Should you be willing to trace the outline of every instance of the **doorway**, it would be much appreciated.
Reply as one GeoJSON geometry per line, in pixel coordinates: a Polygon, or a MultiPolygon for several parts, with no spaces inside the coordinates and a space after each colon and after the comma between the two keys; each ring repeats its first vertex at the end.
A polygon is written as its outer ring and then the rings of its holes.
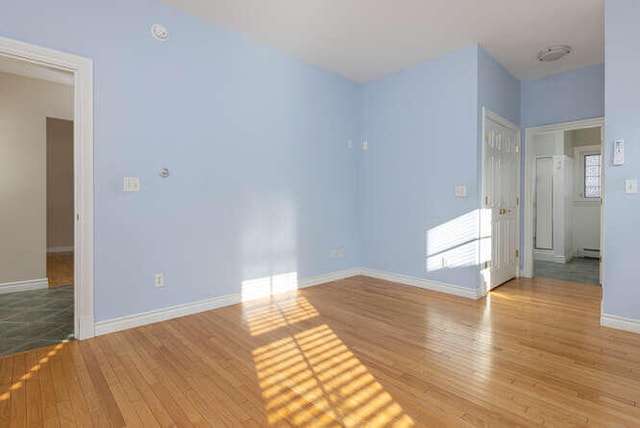
{"type": "MultiPolygon", "coordinates": [[[[49,237],[46,232],[47,221],[42,214],[47,211],[46,198],[48,191],[45,181],[11,180],[4,190],[3,195],[8,195],[16,189],[21,182],[30,185],[26,190],[32,194],[43,192],[46,196],[37,199],[42,202],[37,214],[44,218],[38,224],[45,225],[32,230],[25,227],[25,234],[13,234],[25,237],[32,233],[42,245],[31,246],[29,251],[9,252],[0,259],[0,296],[12,295],[15,299],[4,299],[3,307],[20,307],[19,299],[29,301],[29,294],[67,290],[64,304],[72,303],[73,321],[70,331],[76,339],[94,337],[94,293],[93,262],[94,244],[93,207],[94,203],[93,168],[93,68],[92,61],[85,58],[5,38],[0,37],[0,61],[8,65],[5,71],[22,77],[49,80],[58,78],[67,79],[71,88],[71,117],[61,117],[55,113],[43,115],[40,128],[44,139],[50,122],[52,135],[61,129],[54,129],[56,125],[61,126],[66,134],[72,133],[72,160],[66,159],[71,165],[71,188],[72,200],[71,219],[66,216],[65,245],[57,245],[48,243],[49,237]],[[47,268],[47,249],[54,250],[48,254],[68,253],[65,267],[56,267],[62,271],[59,287],[52,281],[50,289],[47,268]],[[33,272],[26,268],[14,272],[15,265],[30,265],[32,253],[36,253],[33,272]],[[54,123],[58,119],[67,120],[66,124],[54,123]],[[73,264],[69,268],[69,255],[73,264]],[[72,284],[68,284],[70,277],[72,284]]],[[[14,222],[18,219],[28,219],[36,215],[36,211],[8,212],[8,218],[14,222]]],[[[42,174],[46,172],[47,159],[46,148],[41,153],[43,163],[40,167],[42,174]]],[[[69,200],[59,196],[59,200],[69,200]]],[[[64,305],[60,302],[53,305],[64,305]]]]}
{"type": "Polygon", "coordinates": [[[596,285],[601,284],[602,272],[602,257],[604,189],[603,185],[604,155],[602,148],[604,118],[581,121],[526,129],[525,184],[524,277],[536,277],[596,285]]]}

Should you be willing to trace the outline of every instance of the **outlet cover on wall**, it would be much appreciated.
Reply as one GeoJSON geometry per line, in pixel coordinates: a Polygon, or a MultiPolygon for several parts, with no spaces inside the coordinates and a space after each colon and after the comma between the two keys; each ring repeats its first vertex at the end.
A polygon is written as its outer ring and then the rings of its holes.
{"type": "Polygon", "coordinates": [[[155,275],[155,286],[158,287],[164,287],[164,274],[162,273],[158,273],[156,274],[155,275]]]}
{"type": "Polygon", "coordinates": [[[338,250],[338,256],[339,258],[343,258],[345,254],[344,248],[340,247],[338,250]]]}

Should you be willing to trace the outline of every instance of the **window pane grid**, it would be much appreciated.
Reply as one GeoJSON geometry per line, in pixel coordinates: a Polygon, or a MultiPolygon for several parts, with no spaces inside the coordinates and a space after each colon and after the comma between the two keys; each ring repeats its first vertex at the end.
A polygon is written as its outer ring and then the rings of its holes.
{"type": "Polygon", "coordinates": [[[601,198],[601,155],[597,154],[593,155],[584,155],[584,198],[601,198]]]}

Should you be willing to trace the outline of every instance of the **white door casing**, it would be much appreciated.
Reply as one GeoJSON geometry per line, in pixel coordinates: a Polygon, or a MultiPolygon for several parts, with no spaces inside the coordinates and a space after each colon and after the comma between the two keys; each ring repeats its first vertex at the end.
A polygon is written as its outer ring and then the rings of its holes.
{"type": "Polygon", "coordinates": [[[483,185],[481,219],[481,266],[484,290],[488,291],[517,276],[519,263],[519,191],[520,159],[520,132],[517,126],[485,108],[483,112],[483,185]]]}

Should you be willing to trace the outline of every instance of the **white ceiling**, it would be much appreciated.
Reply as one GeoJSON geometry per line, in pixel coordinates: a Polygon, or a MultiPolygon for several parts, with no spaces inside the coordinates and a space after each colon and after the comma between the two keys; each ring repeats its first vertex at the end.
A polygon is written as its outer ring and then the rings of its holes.
{"type": "Polygon", "coordinates": [[[43,66],[42,66],[0,55],[0,72],[18,75],[25,77],[48,81],[56,83],[64,84],[68,86],[73,86],[74,82],[74,77],[72,73],[43,66]]]}
{"type": "Polygon", "coordinates": [[[401,70],[478,42],[519,79],[526,80],[604,61],[604,35],[603,0],[160,0],[166,3],[240,34],[357,81],[362,82],[401,70]],[[555,63],[541,63],[536,60],[536,53],[545,46],[566,43],[575,49],[573,54],[555,63]]]}

